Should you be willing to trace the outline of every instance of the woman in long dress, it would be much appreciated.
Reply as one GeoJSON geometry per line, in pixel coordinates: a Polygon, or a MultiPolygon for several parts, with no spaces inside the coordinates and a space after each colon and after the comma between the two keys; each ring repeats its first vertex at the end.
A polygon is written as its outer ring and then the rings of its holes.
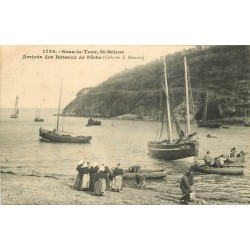
{"type": "Polygon", "coordinates": [[[124,171],[121,168],[120,163],[118,163],[116,168],[114,169],[113,174],[113,178],[112,189],[115,191],[120,192],[122,190],[123,178],[124,171]]]}
{"type": "Polygon", "coordinates": [[[89,175],[90,168],[90,164],[88,161],[82,168],[83,177],[82,182],[81,190],[87,190],[89,189],[90,179],[90,173],[89,175]]]}
{"type": "Polygon", "coordinates": [[[82,168],[85,163],[83,160],[80,160],[78,163],[77,168],[76,166],[76,170],[78,171],[78,173],[75,181],[74,188],[78,190],[81,190],[83,175],[82,168]]]}
{"type": "Polygon", "coordinates": [[[93,163],[91,167],[90,168],[90,182],[89,189],[90,191],[94,191],[95,183],[96,176],[99,169],[99,167],[97,163],[93,163]]]}
{"type": "Polygon", "coordinates": [[[104,195],[102,194],[105,192],[106,188],[106,183],[104,170],[104,166],[102,165],[98,171],[96,175],[95,179],[94,194],[98,196],[104,195]]]}
{"type": "Polygon", "coordinates": [[[111,172],[109,168],[106,163],[102,165],[104,165],[104,171],[106,183],[106,190],[109,190],[110,188],[110,180],[109,180],[111,172]]]}

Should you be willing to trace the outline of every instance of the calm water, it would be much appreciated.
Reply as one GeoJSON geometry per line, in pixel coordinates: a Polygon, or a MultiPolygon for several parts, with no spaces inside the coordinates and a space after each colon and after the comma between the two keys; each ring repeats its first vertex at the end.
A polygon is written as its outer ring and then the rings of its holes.
{"type": "MultiPolygon", "coordinates": [[[[57,110],[41,110],[41,116],[45,121],[41,123],[34,122],[34,119],[36,111],[31,109],[24,109],[20,110],[19,119],[10,119],[11,109],[1,109],[0,142],[1,147],[0,156],[1,167],[3,171],[11,171],[22,174],[32,174],[33,171],[42,175],[47,175],[54,176],[66,182],[76,175],[76,164],[81,159],[91,161],[104,162],[113,168],[119,161],[124,169],[134,165],[140,165],[144,168],[152,168],[160,166],[166,168],[167,178],[161,181],[153,182],[148,182],[147,186],[156,190],[162,195],[176,197],[180,196],[179,182],[182,175],[191,165],[191,159],[170,162],[163,160],[159,160],[152,158],[148,155],[147,144],[149,140],[156,139],[157,131],[159,131],[159,122],[109,120],[101,119],[103,125],[99,126],[86,127],[87,118],[66,117],[60,120],[63,125],[65,131],[71,132],[84,135],[89,135],[93,136],[90,144],[66,144],[50,143],[39,140],[39,127],[41,126],[46,129],[51,129],[55,128],[57,117],[52,115],[57,110]]],[[[208,149],[214,157],[223,154],[229,154],[231,148],[235,146],[237,151],[242,150],[247,152],[246,168],[243,176],[200,175],[195,175],[195,187],[197,196],[207,200],[211,199],[224,201],[250,203],[250,171],[249,167],[250,139],[250,128],[242,126],[232,126],[228,129],[214,129],[198,128],[194,125],[191,131],[198,131],[198,135],[200,144],[200,151],[199,156],[202,157],[208,149]],[[218,136],[218,138],[206,138],[208,133],[218,136]]]]}

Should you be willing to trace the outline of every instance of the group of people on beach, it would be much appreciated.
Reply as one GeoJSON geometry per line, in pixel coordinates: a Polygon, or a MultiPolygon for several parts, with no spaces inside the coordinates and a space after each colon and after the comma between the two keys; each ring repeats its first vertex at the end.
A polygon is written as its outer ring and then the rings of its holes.
{"type": "Polygon", "coordinates": [[[118,192],[122,191],[123,180],[123,176],[124,172],[121,168],[121,166],[119,162],[112,172],[105,163],[99,164],[97,162],[91,163],[82,160],[78,162],[76,169],[78,172],[74,186],[76,190],[83,191],[92,191],[97,196],[102,196],[106,190],[110,190],[118,192]]]}

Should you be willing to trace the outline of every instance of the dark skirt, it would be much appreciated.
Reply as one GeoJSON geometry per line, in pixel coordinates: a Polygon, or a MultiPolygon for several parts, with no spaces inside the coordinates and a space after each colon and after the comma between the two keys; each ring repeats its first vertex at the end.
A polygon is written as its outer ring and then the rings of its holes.
{"type": "Polygon", "coordinates": [[[90,173],[90,178],[89,189],[90,191],[94,191],[95,182],[96,174],[98,173],[94,172],[92,173],[90,173]]]}
{"type": "Polygon", "coordinates": [[[94,193],[96,195],[102,195],[103,192],[102,187],[102,180],[97,180],[96,182],[95,180],[94,193]]]}

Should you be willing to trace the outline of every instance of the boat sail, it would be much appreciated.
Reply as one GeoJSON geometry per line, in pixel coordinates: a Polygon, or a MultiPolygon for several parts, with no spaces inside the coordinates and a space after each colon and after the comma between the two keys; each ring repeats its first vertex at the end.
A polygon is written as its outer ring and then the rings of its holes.
{"type": "MultiPolygon", "coordinates": [[[[167,114],[167,118],[168,138],[160,141],[148,141],[148,149],[150,153],[153,157],[160,158],[168,160],[176,160],[194,156],[198,156],[199,143],[192,137],[198,133],[190,133],[190,126],[189,107],[188,84],[187,72],[186,57],[184,58],[185,74],[185,78],[186,100],[186,116],[187,130],[185,134],[181,128],[177,118],[170,106],[168,86],[166,68],[166,63],[164,57],[164,74],[165,84],[164,88],[166,103],[167,114]],[[171,120],[171,115],[174,121],[179,138],[173,139],[172,127],[171,120]]],[[[163,121],[162,123],[162,129],[163,127],[163,121]]]]}
{"type": "Polygon", "coordinates": [[[9,117],[12,118],[18,118],[18,112],[19,114],[18,105],[19,98],[17,95],[16,98],[14,110],[13,114],[9,117]]]}
{"type": "Polygon", "coordinates": [[[200,127],[217,128],[221,127],[222,125],[222,123],[211,120],[208,120],[208,90],[206,93],[205,103],[204,101],[202,116],[202,119],[197,121],[198,122],[198,126],[200,127]]]}
{"type": "Polygon", "coordinates": [[[36,117],[34,119],[35,122],[44,122],[44,119],[40,118],[41,106],[41,104],[39,110],[37,109],[36,113],[36,117]]]}
{"type": "Polygon", "coordinates": [[[72,133],[66,132],[62,130],[61,132],[59,129],[59,124],[60,110],[61,98],[62,86],[61,84],[59,103],[58,107],[57,122],[57,128],[51,131],[52,130],[46,130],[40,127],[39,130],[39,134],[42,140],[45,140],[51,142],[71,143],[89,143],[92,138],[92,136],[87,136],[77,135],[72,133]]]}

